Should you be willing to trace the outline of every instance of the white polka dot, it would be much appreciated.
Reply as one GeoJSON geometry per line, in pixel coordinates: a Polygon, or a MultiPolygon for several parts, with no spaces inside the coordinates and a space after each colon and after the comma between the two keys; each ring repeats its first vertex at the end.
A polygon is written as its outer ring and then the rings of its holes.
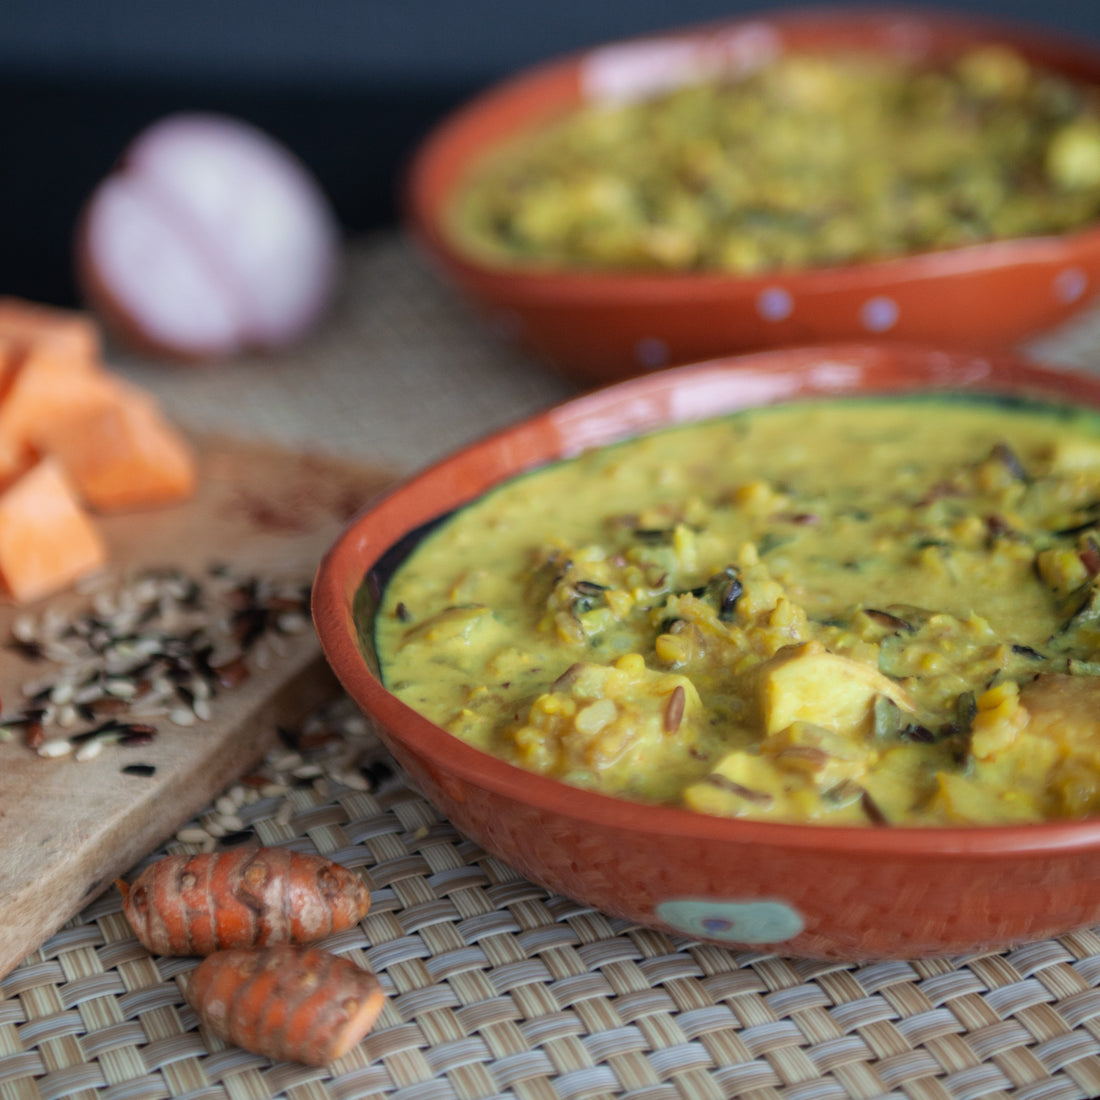
{"type": "Polygon", "coordinates": [[[639,340],[635,347],[635,353],[638,363],[648,369],[655,369],[665,366],[669,360],[669,350],[667,345],[664,341],[654,337],[646,337],[639,340]]]}
{"type": "Polygon", "coordinates": [[[861,322],[868,331],[875,332],[883,332],[892,328],[898,320],[899,310],[897,303],[891,298],[883,296],[877,296],[866,301],[860,312],[861,322]]]}
{"type": "Polygon", "coordinates": [[[757,311],[762,318],[767,321],[780,321],[789,317],[793,310],[793,298],[787,290],[781,287],[768,287],[760,292],[756,301],[757,311]]]}
{"type": "Polygon", "coordinates": [[[1062,303],[1069,304],[1079,300],[1084,294],[1088,286],[1088,276],[1081,268],[1074,267],[1061,270],[1053,279],[1053,290],[1056,299],[1062,303]]]}

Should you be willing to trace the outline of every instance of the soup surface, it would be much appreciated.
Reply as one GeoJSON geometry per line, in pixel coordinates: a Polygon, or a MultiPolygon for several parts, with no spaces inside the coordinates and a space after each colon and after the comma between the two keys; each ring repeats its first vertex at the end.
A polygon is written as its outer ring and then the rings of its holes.
{"type": "Polygon", "coordinates": [[[550,266],[656,270],[715,270],[747,275],[793,267],[842,264],[993,239],[1059,233],[1084,225],[1100,216],[1100,91],[1036,68],[1007,46],[988,45],[932,67],[876,55],[787,54],[735,79],[705,81],[635,102],[587,105],[475,165],[453,211],[453,236],[482,260],[550,266]]]}
{"type": "Polygon", "coordinates": [[[605,447],[508,482],[453,515],[419,544],[388,583],[374,626],[384,681],[404,701],[456,736],[522,767],[603,793],[723,815],[836,824],[983,824],[1080,817],[1100,811],[1100,427],[1093,413],[962,397],[819,401],[754,410],[605,447]]]}

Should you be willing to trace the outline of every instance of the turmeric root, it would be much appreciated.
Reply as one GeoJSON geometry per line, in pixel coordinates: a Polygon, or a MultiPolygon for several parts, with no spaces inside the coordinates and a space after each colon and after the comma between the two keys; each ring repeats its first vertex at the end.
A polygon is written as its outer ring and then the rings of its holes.
{"type": "Polygon", "coordinates": [[[151,952],[166,955],[207,955],[222,949],[285,943],[308,943],[354,926],[368,911],[371,899],[365,883],[353,872],[323,857],[292,852],[278,847],[260,847],[209,854],[170,856],[151,865],[129,886],[119,883],[123,896],[123,910],[139,941],[151,952]]]}
{"type": "Polygon", "coordinates": [[[256,1054],[323,1067],[347,1053],[367,1034],[384,1006],[384,992],[376,977],[340,956],[312,947],[279,945],[266,948],[219,951],[206,958],[191,975],[185,994],[203,1025],[217,1036],[256,1054]]]}

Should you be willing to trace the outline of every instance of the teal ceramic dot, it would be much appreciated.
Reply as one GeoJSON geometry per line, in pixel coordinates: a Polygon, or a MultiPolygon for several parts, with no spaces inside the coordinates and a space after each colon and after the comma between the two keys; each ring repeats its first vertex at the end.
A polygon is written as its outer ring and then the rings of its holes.
{"type": "Polygon", "coordinates": [[[798,935],[804,929],[804,922],[798,911],[784,901],[772,900],[734,901],[730,900],[677,898],[666,900],[657,906],[656,915],[661,921],[690,937],[742,944],[780,943],[798,935]]]}

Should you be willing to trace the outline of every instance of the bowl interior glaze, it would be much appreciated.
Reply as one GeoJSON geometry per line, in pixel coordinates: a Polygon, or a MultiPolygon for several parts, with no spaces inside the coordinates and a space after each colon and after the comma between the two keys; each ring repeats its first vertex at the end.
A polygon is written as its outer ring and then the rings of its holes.
{"type": "Polygon", "coordinates": [[[667,371],[588,394],[480,441],[412,478],[354,518],[321,562],[314,589],[314,617],[325,654],[345,688],[377,725],[386,745],[422,790],[456,826],[533,880],[607,912],[714,942],[778,949],[788,954],[840,958],[907,957],[984,949],[1055,935],[1093,922],[1100,911],[1100,820],[1021,826],[940,829],[801,826],[712,817],[672,807],[638,804],[581,790],[513,767],[458,740],[389,694],[378,677],[371,621],[381,587],[399,559],[432,523],[506,478],[538,465],[655,428],[692,421],[752,406],[827,395],[971,390],[1100,408],[1100,380],[1036,367],[1014,359],[891,345],[834,345],[767,352],[667,371]]]}
{"type": "Polygon", "coordinates": [[[669,365],[762,348],[825,341],[881,339],[1003,349],[1071,317],[1100,287],[1100,227],[1093,225],[1066,235],[1004,240],[844,266],[794,269],[750,277],[711,273],[658,273],[558,270],[482,261],[456,242],[448,224],[454,197],[471,166],[501,144],[594,98],[678,82],[716,63],[733,64],[776,51],[876,51],[904,57],[935,59],[990,40],[1009,44],[1030,60],[1081,82],[1100,84],[1100,50],[1008,23],[933,11],[874,6],[796,9],[619,43],[541,65],[483,93],[438,126],[419,148],[406,179],[405,206],[410,229],[440,270],[479,306],[497,330],[508,333],[564,372],[585,383],[607,382],[669,365]]]}

